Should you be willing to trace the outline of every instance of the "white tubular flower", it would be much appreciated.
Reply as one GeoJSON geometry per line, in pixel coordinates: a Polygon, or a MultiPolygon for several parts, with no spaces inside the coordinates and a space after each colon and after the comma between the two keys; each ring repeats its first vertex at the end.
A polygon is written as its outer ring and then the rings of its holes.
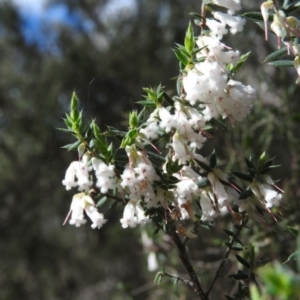
{"type": "Polygon", "coordinates": [[[265,34],[265,39],[267,42],[268,38],[268,27],[269,11],[272,7],[273,5],[273,1],[271,0],[264,2],[261,5],[261,11],[263,18],[264,22],[265,34]]]}
{"type": "Polygon", "coordinates": [[[233,34],[237,33],[242,31],[244,26],[246,22],[246,20],[238,16],[232,16],[232,15],[220,12],[215,12],[214,14],[214,18],[218,20],[222,23],[229,26],[230,28],[230,32],[233,34]]]}
{"type": "Polygon", "coordinates": [[[211,30],[211,35],[219,40],[220,40],[224,37],[222,36],[228,33],[228,31],[226,28],[226,24],[212,19],[207,19],[206,22],[207,27],[211,30]]]}
{"type": "Polygon", "coordinates": [[[80,163],[81,162],[74,161],[76,162],[72,162],[66,171],[65,178],[62,182],[63,186],[64,184],[66,188],[66,190],[70,190],[72,187],[76,187],[77,186],[76,177],[77,170],[80,163]]]}
{"type": "Polygon", "coordinates": [[[224,204],[224,201],[228,200],[229,198],[224,186],[220,181],[218,177],[212,172],[210,172],[207,176],[207,178],[210,182],[212,186],[212,189],[218,201],[218,203],[220,206],[221,208],[224,204]]]}
{"type": "Polygon", "coordinates": [[[116,182],[115,171],[114,173],[115,166],[113,165],[108,165],[104,163],[101,159],[96,158],[92,158],[92,163],[97,179],[97,181],[96,186],[100,188],[101,193],[107,193],[109,189],[114,189],[116,182]]]}
{"type": "MultiPolygon", "coordinates": [[[[268,208],[270,208],[274,206],[279,206],[280,202],[282,198],[282,194],[278,193],[269,183],[260,183],[256,181],[253,181],[250,185],[250,187],[254,195],[268,208]]],[[[270,177],[266,179],[270,182],[270,177]]]]}
{"type": "Polygon", "coordinates": [[[92,222],[91,228],[95,229],[96,228],[100,229],[107,220],[105,219],[104,218],[103,214],[99,213],[96,208],[94,202],[91,197],[87,195],[84,193],[80,193],[73,196],[73,199],[71,204],[70,211],[64,223],[64,225],[71,213],[71,217],[69,223],[78,227],[79,227],[87,222],[86,221],[84,217],[84,211],[85,211],[87,215],[88,215],[92,222]]]}
{"type": "Polygon", "coordinates": [[[216,214],[216,212],[214,208],[213,207],[212,201],[205,190],[201,192],[200,204],[202,209],[202,213],[201,220],[204,221],[211,221],[215,218],[216,214]]]}
{"type": "Polygon", "coordinates": [[[73,196],[73,198],[70,209],[71,214],[71,218],[69,222],[72,225],[76,225],[74,226],[79,227],[82,225],[86,223],[86,221],[84,217],[84,201],[82,201],[82,193],[81,193],[73,196]]]}
{"type": "Polygon", "coordinates": [[[229,80],[228,85],[227,93],[224,98],[219,104],[220,113],[223,117],[227,117],[234,121],[241,121],[249,114],[251,110],[253,105],[253,101],[255,100],[256,96],[255,90],[250,86],[245,86],[240,82],[232,80],[229,80]]]}
{"type": "Polygon", "coordinates": [[[125,149],[129,158],[129,164],[125,168],[121,177],[122,182],[119,184],[123,187],[125,192],[129,195],[130,199],[137,201],[143,199],[148,207],[158,206],[157,199],[155,193],[153,189],[153,185],[154,181],[159,179],[151,162],[142,152],[138,151],[132,146],[127,146],[125,149]]]}
{"type": "Polygon", "coordinates": [[[277,42],[278,50],[280,47],[280,39],[282,39],[282,40],[287,36],[287,32],[285,27],[286,17],[284,12],[280,10],[276,12],[276,13],[274,16],[273,21],[270,26],[273,32],[276,34],[277,38],[277,42]]]}
{"type": "Polygon", "coordinates": [[[150,222],[150,221],[149,217],[145,215],[145,211],[144,210],[140,204],[139,201],[136,205],[136,214],[139,224],[144,225],[150,222]]]}
{"type": "Polygon", "coordinates": [[[137,218],[135,215],[135,202],[133,201],[129,201],[126,205],[124,209],[123,216],[122,220],[121,218],[120,221],[121,223],[123,228],[134,227],[136,226],[137,222],[137,218]]]}
{"type": "Polygon", "coordinates": [[[162,107],[159,110],[159,114],[160,122],[159,124],[160,128],[164,129],[166,132],[170,132],[172,128],[175,128],[176,126],[176,122],[173,115],[170,114],[170,113],[166,108],[162,107]]]}
{"type": "Polygon", "coordinates": [[[127,228],[130,227],[132,228],[139,224],[141,225],[145,225],[145,224],[150,222],[149,216],[145,216],[145,213],[141,205],[133,200],[130,200],[126,205],[124,209],[123,216],[123,217],[120,221],[122,225],[123,228],[127,228]]]}
{"type": "Polygon", "coordinates": [[[143,247],[145,252],[148,252],[148,256],[147,260],[148,264],[148,269],[150,272],[154,271],[158,269],[158,264],[156,252],[152,249],[154,249],[154,244],[152,238],[151,239],[145,231],[142,231],[142,236],[141,236],[143,247]]]}
{"type": "Polygon", "coordinates": [[[65,174],[65,178],[62,182],[63,185],[65,185],[67,190],[69,190],[73,187],[77,186],[79,191],[88,191],[93,184],[93,183],[89,178],[89,166],[88,168],[89,157],[87,154],[83,155],[83,156],[81,161],[76,161],[71,163],[65,174]]]}
{"type": "Polygon", "coordinates": [[[85,211],[89,218],[91,219],[92,223],[91,227],[94,229],[96,228],[100,229],[103,225],[104,224],[105,224],[107,220],[105,219],[104,218],[103,214],[99,213],[94,205],[95,204],[90,204],[92,205],[86,205],[86,207],[85,211]]]}
{"type": "Polygon", "coordinates": [[[147,126],[139,131],[143,134],[150,140],[153,140],[158,138],[159,135],[158,134],[159,127],[158,123],[159,119],[159,109],[161,108],[156,108],[150,115],[146,123],[147,123],[147,126]]]}
{"type": "Polygon", "coordinates": [[[241,9],[241,7],[240,0],[213,0],[212,2],[217,5],[223,7],[227,8],[229,13],[232,14],[233,14],[237,11],[241,9]]]}
{"type": "Polygon", "coordinates": [[[174,158],[179,160],[180,163],[184,163],[191,158],[188,152],[187,143],[184,137],[178,133],[178,131],[176,131],[176,132],[173,136],[173,140],[172,145],[175,155],[174,153],[174,158]]]}
{"type": "Polygon", "coordinates": [[[155,252],[154,251],[150,251],[148,255],[147,264],[148,262],[148,271],[152,272],[157,270],[159,267],[157,259],[157,256],[155,252]]]}

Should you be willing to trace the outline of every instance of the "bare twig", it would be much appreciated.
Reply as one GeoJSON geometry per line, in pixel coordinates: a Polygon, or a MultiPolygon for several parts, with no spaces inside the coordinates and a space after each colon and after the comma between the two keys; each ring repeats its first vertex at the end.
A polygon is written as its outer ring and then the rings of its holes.
{"type": "Polygon", "coordinates": [[[242,229],[244,224],[242,223],[237,229],[236,233],[235,234],[232,238],[221,262],[215,274],[213,279],[208,288],[205,294],[208,297],[215,283],[219,277],[220,272],[229,256],[230,253],[232,249],[233,245],[236,241],[236,240],[242,229]]]}
{"type": "Polygon", "coordinates": [[[187,285],[191,286],[196,293],[199,297],[199,299],[206,300],[208,300],[208,298],[204,292],[199,281],[197,274],[196,274],[187,254],[185,245],[184,245],[176,231],[176,230],[173,226],[168,232],[168,233],[177,247],[179,252],[179,257],[181,260],[184,266],[190,277],[190,283],[187,285]]]}
{"type": "Polygon", "coordinates": [[[178,281],[180,281],[184,283],[192,288],[194,288],[194,287],[193,283],[189,280],[183,278],[177,275],[169,273],[164,271],[163,274],[163,275],[167,276],[171,278],[173,278],[178,281]]]}

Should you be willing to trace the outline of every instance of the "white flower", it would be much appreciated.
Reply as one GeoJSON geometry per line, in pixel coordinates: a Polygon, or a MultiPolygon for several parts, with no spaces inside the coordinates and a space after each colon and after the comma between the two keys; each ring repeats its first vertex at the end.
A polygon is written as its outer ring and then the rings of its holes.
{"type": "Polygon", "coordinates": [[[133,201],[129,201],[126,205],[124,209],[123,216],[122,220],[121,218],[120,221],[121,223],[123,228],[131,227],[135,227],[137,223],[137,218],[135,214],[135,202],[133,201]]]}
{"type": "Polygon", "coordinates": [[[130,200],[126,205],[124,209],[123,216],[123,217],[120,221],[123,228],[134,227],[139,224],[144,225],[150,222],[149,216],[145,216],[145,213],[141,205],[135,201],[134,200],[130,200]]]}
{"type": "Polygon", "coordinates": [[[159,265],[158,266],[157,256],[155,252],[154,251],[150,251],[148,255],[147,264],[148,262],[148,270],[151,272],[156,271],[158,269],[159,265]]]}
{"type": "Polygon", "coordinates": [[[212,19],[207,19],[206,22],[206,24],[211,31],[211,35],[217,37],[217,39],[221,40],[223,36],[224,35],[228,33],[228,31],[226,28],[226,24],[212,19]]]}
{"type": "MultiPolygon", "coordinates": [[[[282,194],[278,193],[269,183],[260,183],[256,181],[253,181],[250,186],[253,193],[259,200],[265,202],[266,208],[270,208],[274,206],[278,206],[282,198],[282,194]]],[[[270,177],[266,179],[270,182],[270,177]]]]}
{"type": "Polygon", "coordinates": [[[120,187],[124,188],[124,192],[128,193],[130,199],[137,201],[143,199],[148,207],[157,206],[158,202],[155,193],[153,189],[153,182],[159,179],[151,162],[142,152],[138,151],[132,146],[127,146],[125,149],[129,158],[129,164],[126,165],[124,170],[121,176],[121,180],[120,187]]]}
{"type": "Polygon", "coordinates": [[[166,132],[170,132],[172,128],[175,128],[176,126],[176,122],[173,115],[171,115],[169,111],[166,108],[162,107],[159,110],[159,114],[160,122],[159,124],[160,128],[164,129],[166,132]]]}
{"type": "Polygon", "coordinates": [[[179,160],[180,163],[185,163],[188,159],[189,161],[190,157],[189,152],[187,147],[187,143],[184,137],[176,131],[176,132],[173,136],[173,140],[172,145],[174,152],[174,158],[179,160]]]}
{"type": "Polygon", "coordinates": [[[158,108],[156,108],[150,115],[146,123],[146,127],[141,129],[140,132],[140,133],[145,135],[147,139],[152,140],[157,139],[159,135],[158,132],[160,128],[159,125],[159,112],[162,108],[160,107],[158,108]]]}
{"type": "Polygon", "coordinates": [[[214,18],[219,20],[222,23],[227,25],[232,28],[230,28],[230,32],[233,34],[237,33],[242,31],[245,24],[246,20],[238,16],[233,16],[229,14],[223,13],[218,11],[214,13],[214,18]]]}
{"type": "Polygon", "coordinates": [[[104,218],[103,214],[99,213],[94,205],[87,205],[85,211],[89,218],[91,219],[92,223],[91,227],[94,229],[96,228],[100,229],[103,225],[104,224],[105,224],[107,220],[105,219],[104,218]]]}
{"type": "Polygon", "coordinates": [[[233,14],[237,11],[241,9],[241,7],[240,0],[213,0],[212,2],[217,5],[220,6],[227,8],[229,11],[229,13],[233,14]]]}
{"type": "Polygon", "coordinates": [[[207,175],[207,179],[210,181],[212,188],[212,189],[218,201],[218,203],[221,207],[224,205],[224,201],[228,200],[230,198],[227,193],[224,186],[220,181],[218,177],[212,172],[211,172],[207,175]]]}
{"type": "Polygon", "coordinates": [[[114,189],[116,184],[116,180],[115,173],[114,171],[115,167],[114,165],[108,165],[104,163],[101,159],[96,158],[92,158],[92,164],[96,174],[97,180],[96,186],[100,188],[101,193],[106,193],[110,189],[114,189]]]}
{"type": "Polygon", "coordinates": [[[201,220],[204,221],[212,221],[214,218],[216,214],[216,212],[214,208],[213,209],[212,201],[208,195],[206,191],[202,191],[200,201],[200,203],[202,211],[202,215],[201,220]]]}
{"type": "Polygon", "coordinates": [[[78,190],[81,191],[88,191],[93,184],[93,183],[89,178],[89,169],[88,165],[89,157],[87,154],[83,155],[83,156],[81,161],[75,161],[71,163],[67,170],[65,175],[65,179],[62,182],[63,185],[65,185],[67,190],[69,190],[73,187],[74,187],[78,186],[78,190]]]}
{"type": "Polygon", "coordinates": [[[103,214],[99,213],[96,208],[94,202],[91,197],[87,195],[84,193],[74,194],[70,209],[70,211],[64,223],[65,225],[65,223],[70,215],[71,215],[71,217],[69,223],[78,227],[79,227],[87,222],[86,221],[84,217],[84,211],[88,215],[92,222],[91,228],[95,229],[96,228],[100,229],[107,220],[105,219],[104,218],[103,214]]]}

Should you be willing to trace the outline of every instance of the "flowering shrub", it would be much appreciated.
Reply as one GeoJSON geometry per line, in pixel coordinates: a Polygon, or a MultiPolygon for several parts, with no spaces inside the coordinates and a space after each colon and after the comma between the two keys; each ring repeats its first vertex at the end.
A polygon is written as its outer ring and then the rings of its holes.
{"type": "MultiPolygon", "coordinates": [[[[203,1],[201,14],[193,13],[196,25],[200,28],[200,36],[195,36],[193,26],[189,24],[183,45],[176,45],[174,52],[179,61],[180,67],[177,83],[177,95],[171,97],[160,84],[156,89],[144,87],[144,100],[138,102],[143,107],[140,112],[134,111],[129,114],[129,127],[127,132],[111,127],[102,132],[94,120],[84,124],[76,93],[72,96],[70,112],[65,119],[66,127],[65,131],[77,138],[74,144],[65,146],[70,150],[77,149],[79,154],[79,160],[72,162],[67,170],[63,184],[67,190],[76,189],[80,192],[74,195],[70,210],[65,222],[78,227],[86,223],[85,214],[92,220],[92,228],[101,228],[107,221],[98,210],[106,201],[113,201],[115,209],[123,209],[123,215],[119,222],[123,228],[142,226],[148,224],[154,228],[155,232],[161,231],[170,236],[179,251],[179,256],[189,275],[189,280],[164,271],[157,274],[155,281],[159,282],[163,276],[173,277],[189,285],[201,299],[208,299],[211,291],[224,263],[231,251],[243,250],[243,243],[237,238],[250,219],[263,223],[266,215],[270,215],[276,221],[277,217],[272,208],[280,206],[283,191],[276,186],[269,173],[275,166],[272,159],[268,161],[264,152],[256,162],[251,158],[244,160],[249,171],[226,173],[219,168],[215,150],[207,159],[201,153],[201,149],[212,137],[209,130],[222,122],[227,122],[231,126],[242,121],[250,114],[256,95],[252,87],[234,79],[236,74],[248,59],[250,53],[242,54],[221,42],[223,35],[241,33],[246,19],[235,14],[241,8],[239,0],[218,1],[203,1]],[[186,241],[197,237],[198,226],[211,225],[222,214],[231,214],[234,230],[225,230],[230,239],[226,253],[212,281],[205,292],[196,274],[187,254],[186,241]],[[248,183],[241,186],[237,183],[236,179],[248,183]]],[[[270,29],[296,54],[295,67],[299,58],[295,38],[298,34],[296,20],[285,16],[284,10],[279,10],[273,0],[262,3],[261,12],[243,14],[259,23],[264,22],[267,40],[269,9],[275,9],[270,29]]],[[[241,281],[236,294],[239,298],[249,295],[249,290],[244,288],[251,282],[255,282],[255,249],[253,245],[249,261],[236,254],[236,258],[248,271],[238,271],[230,277],[241,281]]],[[[144,246],[149,250],[149,270],[155,270],[158,266],[152,240],[144,231],[142,239],[144,246]]],[[[284,52],[280,51],[266,58],[268,62],[275,62],[280,66],[277,59],[284,52]]]]}

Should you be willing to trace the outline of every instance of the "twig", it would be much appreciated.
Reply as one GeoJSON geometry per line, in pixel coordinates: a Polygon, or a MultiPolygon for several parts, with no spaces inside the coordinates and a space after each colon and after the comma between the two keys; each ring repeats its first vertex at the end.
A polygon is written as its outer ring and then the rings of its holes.
{"type": "Polygon", "coordinates": [[[177,275],[166,272],[163,272],[163,275],[165,275],[171,278],[173,278],[177,280],[177,281],[181,281],[192,288],[194,288],[194,287],[193,283],[189,280],[183,278],[177,275]]]}
{"type": "Polygon", "coordinates": [[[224,265],[232,249],[232,247],[236,240],[242,229],[244,224],[242,223],[238,228],[235,234],[232,238],[223,258],[216,272],[214,277],[207,290],[205,294],[208,297],[215,283],[219,276],[220,272],[224,265]]]}
{"type": "Polygon", "coordinates": [[[206,300],[208,300],[208,298],[204,292],[202,288],[197,275],[194,270],[192,265],[187,254],[185,245],[184,245],[179,236],[176,232],[176,229],[173,227],[169,229],[168,233],[177,247],[179,252],[179,257],[181,260],[185,268],[189,275],[191,280],[189,286],[191,286],[196,293],[199,297],[199,299],[206,300]]]}

